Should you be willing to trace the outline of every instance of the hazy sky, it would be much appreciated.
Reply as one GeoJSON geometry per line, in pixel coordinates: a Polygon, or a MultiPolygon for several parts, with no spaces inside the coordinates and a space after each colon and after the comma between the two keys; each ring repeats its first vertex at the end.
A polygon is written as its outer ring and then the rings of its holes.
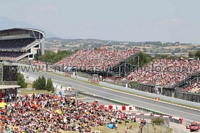
{"type": "Polygon", "coordinates": [[[72,38],[90,38],[114,40],[133,41],[178,41],[185,42],[200,43],[200,0],[0,0],[0,16],[8,17],[18,21],[24,21],[43,28],[63,38],[71,39],[72,38]]]}

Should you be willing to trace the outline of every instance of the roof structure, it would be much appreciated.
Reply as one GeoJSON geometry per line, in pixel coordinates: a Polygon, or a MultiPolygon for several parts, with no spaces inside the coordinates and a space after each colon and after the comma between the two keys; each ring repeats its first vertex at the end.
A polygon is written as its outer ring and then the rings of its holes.
{"type": "Polygon", "coordinates": [[[9,33],[17,32],[22,33],[22,32],[25,33],[23,32],[28,33],[28,32],[31,33],[29,32],[33,33],[31,32],[38,33],[43,36],[41,37],[44,38],[45,36],[45,32],[37,29],[27,28],[12,28],[10,29],[6,29],[0,30],[0,35],[11,35],[9,33]]]}

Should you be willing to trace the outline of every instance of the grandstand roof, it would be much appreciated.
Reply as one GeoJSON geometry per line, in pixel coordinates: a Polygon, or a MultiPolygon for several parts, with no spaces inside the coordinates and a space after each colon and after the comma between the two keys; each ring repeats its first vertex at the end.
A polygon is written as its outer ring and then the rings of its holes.
{"type": "Polygon", "coordinates": [[[45,35],[44,31],[42,31],[37,29],[27,28],[10,28],[12,29],[8,29],[0,30],[0,36],[5,36],[10,34],[8,33],[15,32],[16,32],[17,35],[17,32],[23,32],[27,33],[30,32],[28,33],[34,32],[38,33],[43,36],[40,38],[44,38],[45,36],[45,35]]]}

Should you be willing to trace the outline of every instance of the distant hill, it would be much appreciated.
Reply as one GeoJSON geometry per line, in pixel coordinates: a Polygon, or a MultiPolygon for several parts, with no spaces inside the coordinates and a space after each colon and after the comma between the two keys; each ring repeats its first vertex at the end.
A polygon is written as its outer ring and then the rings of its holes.
{"type": "Polygon", "coordinates": [[[64,44],[69,43],[71,42],[72,43],[80,42],[85,43],[89,42],[90,43],[128,43],[130,42],[120,41],[107,40],[93,39],[65,39],[56,37],[52,37],[50,38],[46,38],[46,41],[52,42],[53,41],[58,41],[62,43],[66,43],[64,44]]]}
{"type": "Polygon", "coordinates": [[[30,24],[26,22],[21,21],[17,21],[6,17],[1,17],[0,15],[0,30],[14,28],[31,28],[41,30],[45,32],[47,38],[51,37],[55,37],[58,36],[40,27],[30,24]]]}

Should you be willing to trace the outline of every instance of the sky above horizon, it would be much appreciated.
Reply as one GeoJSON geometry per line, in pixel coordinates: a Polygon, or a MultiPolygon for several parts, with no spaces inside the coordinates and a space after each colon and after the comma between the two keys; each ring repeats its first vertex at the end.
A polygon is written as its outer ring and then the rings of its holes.
{"type": "Polygon", "coordinates": [[[194,43],[200,43],[200,8],[199,10],[200,0],[159,0],[125,0],[127,1],[119,0],[49,0],[0,0],[0,17],[7,17],[17,21],[23,21],[42,28],[62,38],[69,39],[84,39],[88,38],[109,40],[128,41],[153,41],[174,42],[176,41],[194,43]]]}

